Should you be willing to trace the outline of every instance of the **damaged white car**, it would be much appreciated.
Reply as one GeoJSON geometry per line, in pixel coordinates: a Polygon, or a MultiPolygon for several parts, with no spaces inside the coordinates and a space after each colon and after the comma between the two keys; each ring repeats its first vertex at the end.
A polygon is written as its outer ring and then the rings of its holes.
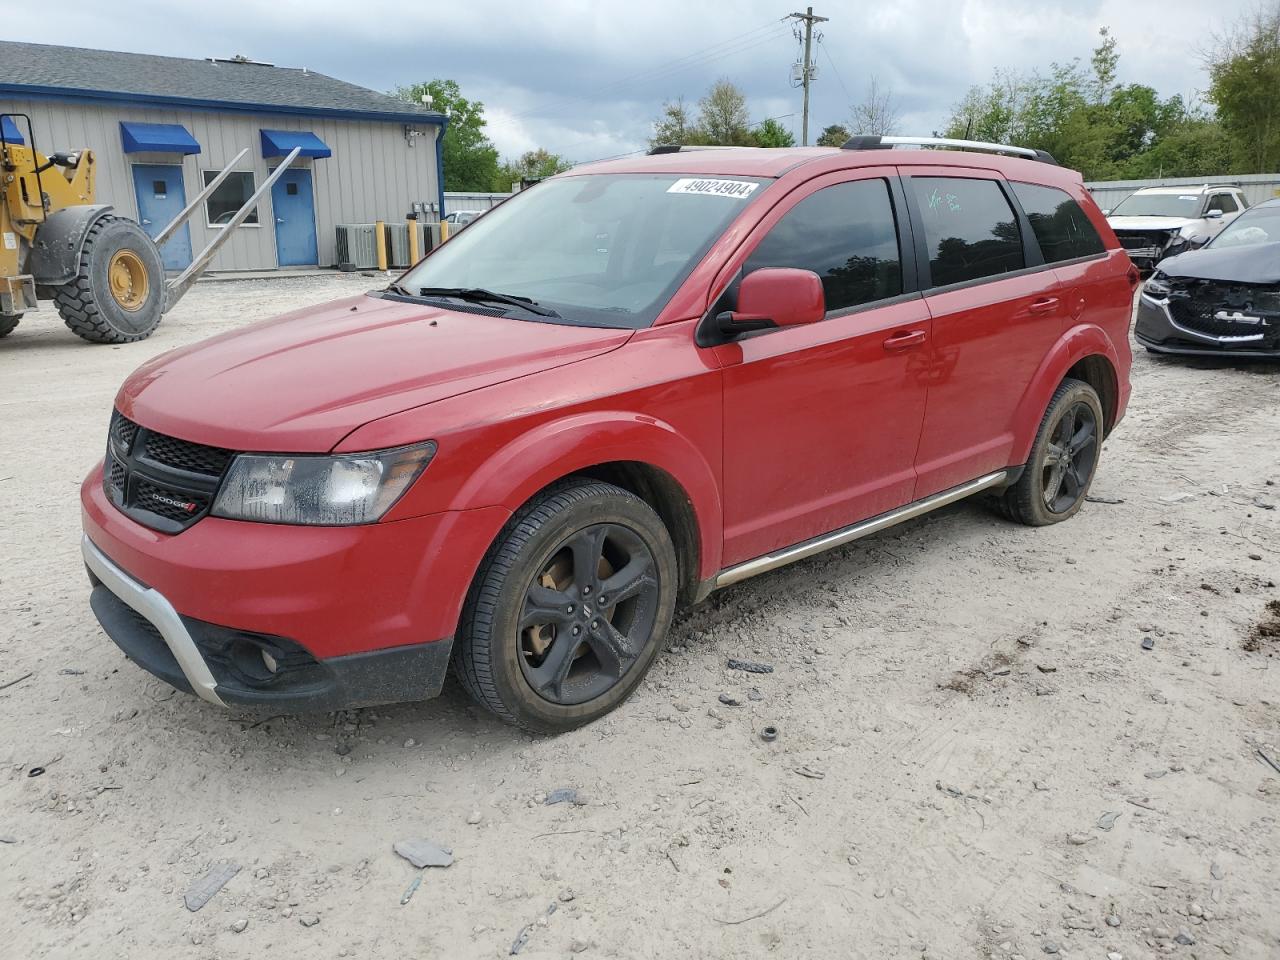
{"type": "Polygon", "coordinates": [[[1109,224],[1139,270],[1150,271],[1161,259],[1201,247],[1218,234],[1247,208],[1247,203],[1239,186],[1148,187],[1131,194],[1106,213],[1109,224]]]}

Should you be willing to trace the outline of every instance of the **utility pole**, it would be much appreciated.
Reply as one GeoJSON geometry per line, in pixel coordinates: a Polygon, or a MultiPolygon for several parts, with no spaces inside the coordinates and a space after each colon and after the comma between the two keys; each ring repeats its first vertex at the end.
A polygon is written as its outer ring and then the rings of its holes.
{"type": "Polygon", "coordinates": [[[803,89],[802,134],[802,147],[809,144],[808,130],[810,86],[813,75],[812,54],[812,39],[813,27],[815,23],[827,22],[829,18],[814,15],[812,7],[807,7],[805,13],[792,13],[788,18],[804,22],[804,55],[802,81],[803,89]]]}

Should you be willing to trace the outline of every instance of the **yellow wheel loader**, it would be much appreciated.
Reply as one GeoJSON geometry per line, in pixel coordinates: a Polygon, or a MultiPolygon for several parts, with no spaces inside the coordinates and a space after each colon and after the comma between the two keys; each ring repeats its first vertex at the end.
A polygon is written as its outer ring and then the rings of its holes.
{"type": "Polygon", "coordinates": [[[159,247],[185,223],[250,151],[243,149],[153,240],[136,221],[115,215],[111,204],[95,204],[94,155],[89,149],[45,156],[36,150],[29,117],[24,114],[0,114],[0,339],[14,330],[25,311],[37,310],[39,298],[52,299],[65,323],[75,333],[90,342],[119,344],[145,339],[208,266],[219,249],[301,152],[295,147],[217,235],[180,275],[167,282],[159,247]],[[22,139],[17,120],[25,121],[26,139],[22,139]]]}
{"type": "Polygon", "coordinates": [[[110,205],[95,203],[93,152],[86,150],[45,156],[35,149],[29,118],[24,115],[6,115],[12,120],[26,120],[26,142],[16,143],[0,135],[0,338],[12,331],[25,311],[38,309],[38,296],[51,298],[69,329],[86,340],[101,343],[123,343],[142,339],[153,333],[165,309],[166,288],[163,264],[155,243],[135,221],[115,216],[110,205]]]}

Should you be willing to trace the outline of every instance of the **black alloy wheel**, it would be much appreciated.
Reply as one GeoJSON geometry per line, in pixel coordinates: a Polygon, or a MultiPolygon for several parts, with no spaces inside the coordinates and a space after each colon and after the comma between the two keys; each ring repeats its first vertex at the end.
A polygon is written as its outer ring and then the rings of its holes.
{"type": "Polygon", "coordinates": [[[1082,399],[1072,404],[1062,416],[1055,427],[1043,460],[1042,473],[1043,500],[1048,510],[1056,514],[1066,513],[1080,499],[1090,480],[1097,462],[1099,445],[1098,422],[1093,409],[1082,399]]]}
{"type": "Polygon", "coordinates": [[[1028,460],[1018,479],[999,496],[1000,507],[1009,519],[1032,526],[1043,526],[1066,520],[1078,512],[1084,502],[1099,462],[1105,422],[1101,400],[1092,385],[1069,377],[1058,386],[1044,414],[1028,460]]]}
{"type": "Polygon", "coordinates": [[[478,702],[508,722],[541,732],[561,732],[594,720],[616,707],[641,681],[657,655],[673,616],[678,584],[678,569],[673,541],[659,516],[647,503],[618,486],[585,478],[570,478],[537,495],[512,517],[491,547],[468,594],[454,650],[455,671],[465,689],[478,702]]]}
{"type": "Polygon", "coordinates": [[[527,589],[520,624],[520,666],[533,691],[555,704],[576,705],[600,696],[619,683],[643,651],[654,626],[658,610],[658,586],[655,557],[638,534],[622,525],[601,523],[582,528],[557,548],[527,589]]]}

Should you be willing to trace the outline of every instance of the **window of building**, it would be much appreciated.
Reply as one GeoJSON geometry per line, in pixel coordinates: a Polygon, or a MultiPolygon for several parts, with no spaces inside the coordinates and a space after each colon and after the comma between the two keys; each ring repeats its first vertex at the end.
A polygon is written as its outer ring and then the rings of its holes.
{"type": "Polygon", "coordinates": [[[765,267],[790,267],[814,271],[822,280],[828,313],[902,294],[902,276],[896,225],[887,182],[879,178],[835,185],[820,190],[796,204],[771,229],[745,263],[744,274],[765,267]]]}
{"type": "Polygon", "coordinates": [[[1045,186],[1016,182],[1011,185],[1029,220],[1047,264],[1104,253],[1105,247],[1095,228],[1077,202],[1062,190],[1045,186]]]}
{"type": "MultiPolygon", "coordinates": [[[[253,194],[256,189],[253,172],[231,172],[206,201],[206,210],[209,226],[222,226],[228,224],[236,213],[253,194]]],[[[258,211],[255,206],[244,221],[245,225],[259,225],[258,211]]],[[[218,175],[217,171],[207,170],[202,173],[206,188],[218,175]]]]}
{"type": "Polygon", "coordinates": [[[1015,215],[996,181],[980,179],[917,177],[910,180],[924,223],[932,286],[937,287],[980,279],[1023,268],[1025,264],[1021,235],[1015,215]]]}

